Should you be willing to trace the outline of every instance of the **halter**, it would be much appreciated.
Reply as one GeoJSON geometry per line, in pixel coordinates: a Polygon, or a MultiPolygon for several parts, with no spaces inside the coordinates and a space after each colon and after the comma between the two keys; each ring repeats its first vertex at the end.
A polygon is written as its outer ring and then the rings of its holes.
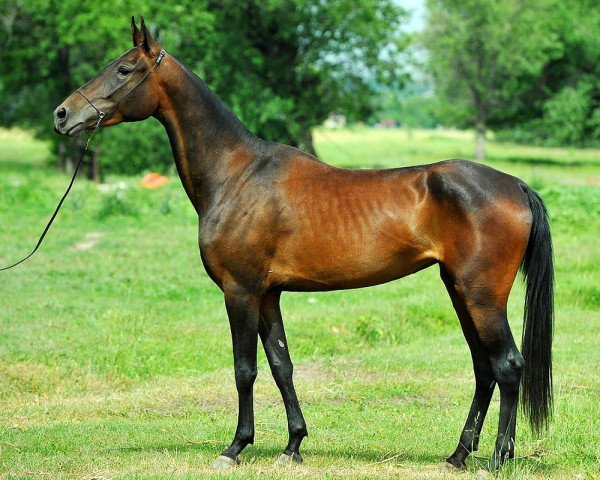
{"type": "Polygon", "coordinates": [[[88,98],[79,88],[75,92],[80,94],[90,105],[98,114],[98,121],[96,125],[95,130],[97,130],[106,114],[112,110],[115,110],[123,100],[129,96],[141,83],[145,81],[147,77],[151,74],[154,69],[158,67],[166,54],[166,50],[161,49],[153,66],[150,70],[148,70],[144,76],[120,99],[110,108],[104,112],[100,111],[88,98]]]}
{"type": "Polygon", "coordinates": [[[114,106],[103,112],[98,109],[79,89],[75,90],[94,108],[98,115],[98,119],[92,132],[88,138],[84,149],[80,159],[75,169],[70,182],[65,192],[61,198],[51,217],[39,238],[37,243],[33,250],[26,256],[20,260],[8,266],[0,268],[0,271],[8,270],[24,262],[33,255],[38,250],[50,228],[73,185],[88,148],[93,137],[99,129],[103,118],[111,111],[117,108],[119,104],[137,88],[150,74],[154,69],[158,67],[166,54],[165,50],[161,49],[153,67],[137,82],[135,86],[128,91],[114,106]]]}

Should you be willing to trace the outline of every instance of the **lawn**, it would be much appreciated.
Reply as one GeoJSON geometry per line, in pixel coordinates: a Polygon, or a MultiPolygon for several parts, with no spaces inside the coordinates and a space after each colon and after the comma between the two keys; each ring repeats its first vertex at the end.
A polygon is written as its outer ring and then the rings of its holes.
{"type": "MultiPolygon", "coordinates": [[[[242,455],[242,466],[226,474],[212,472],[210,465],[234,434],[237,408],[228,324],[221,294],[202,269],[197,248],[197,220],[177,178],[158,191],[139,188],[139,178],[112,177],[99,187],[80,178],[40,252],[20,268],[0,274],[0,478],[79,478],[102,480],[116,478],[345,478],[482,478],[479,470],[492,452],[498,413],[498,395],[494,397],[478,453],[470,460],[467,474],[444,471],[443,460],[455,447],[471,401],[473,385],[469,352],[436,267],[387,285],[353,291],[284,295],[282,305],[295,371],[296,385],[311,435],[303,442],[304,465],[283,470],[272,465],[287,441],[284,409],[263,353],[259,352],[259,376],[255,388],[256,440],[242,455]]],[[[517,458],[499,473],[498,478],[599,478],[600,469],[600,150],[533,148],[490,142],[488,164],[523,178],[542,194],[550,210],[556,254],[555,417],[543,438],[534,438],[522,417],[518,429],[517,458]]],[[[48,146],[19,131],[0,131],[0,264],[7,264],[30,250],[69,179],[48,166],[48,146]]],[[[349,129],[316,131],[316,146],[324,161],[353,168],[402,166],[472,155],[473,141],[469,132],[349,129]]],[[[520,280],[511,294],[509,316],[515,337],[520,337],[523,291],[520,280]]]]}

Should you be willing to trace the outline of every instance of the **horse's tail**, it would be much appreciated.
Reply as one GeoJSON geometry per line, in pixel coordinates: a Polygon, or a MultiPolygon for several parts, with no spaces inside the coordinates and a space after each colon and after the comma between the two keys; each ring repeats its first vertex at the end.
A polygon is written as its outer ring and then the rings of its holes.
{"type": "Polygon", "coordinates": [[[529,418],[532,429],[536,434],[547,427],[552,408],[552,358],[551,353],[554,317],[553,306],[553,285],[554,281],[553,262],[553,250],[547,211],[545,206],[539,195],[523,183],[522,188],[528,199],[533,218],[530,235],[522,265],[522,271],[526,280],[526,290],[522,342],[522,352],[525,362],[521,380],[522,392],[521,400],[523,409],[529,418]]]}

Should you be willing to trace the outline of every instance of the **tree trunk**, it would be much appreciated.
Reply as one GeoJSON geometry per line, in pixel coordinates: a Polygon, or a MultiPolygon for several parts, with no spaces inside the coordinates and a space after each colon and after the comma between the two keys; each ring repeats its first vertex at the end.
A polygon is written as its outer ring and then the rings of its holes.
{"type": "Polygon", "coordinates": [[[476,120],[476,142],[475,157],[477,161],[484,161],[486,156],[485,133],[485,120],[481,117],[476,120]]]}
{"type": "Polygon", "coordinates": [[[67,156],[67,146],[65,142],[61,140],[60,140],[58,144],[59,169],[64,172],[65,170],[66,172],[67,156]]]}
{"type": "Polygon", "coordinates": [[[67,154],[64,161],[64,172],[70,175],[73,173],[79,159],[81,148],[80,139],[76,139],[66,147],[67,154]]]}
{"type": "Polygon", "coordinates": [[[307,127],[301,134],[298,143],[299,148],[304,151],[316,157],[317,155],[314,146],[313,142],[312,129],[307,127]]]}
{"type": "Polygon", "coordinates": [[[90,164],[88,172],[88,179],[92,180],[96,183],[100,183],[101,179],[100,160],[99,147],[90,150],[90,164]]]}

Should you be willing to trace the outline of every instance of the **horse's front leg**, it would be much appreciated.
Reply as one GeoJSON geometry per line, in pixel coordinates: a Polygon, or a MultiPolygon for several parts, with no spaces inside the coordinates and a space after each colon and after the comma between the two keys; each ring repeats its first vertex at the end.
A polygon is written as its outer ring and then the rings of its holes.
{"type": "Polygon", "coordinates": [[[239,463],[238,456],[243,449],[254,440],[253,385],[257,375],[257,348],[259,309],[260,304],[258,296],[244,292],[226,290],[225,301],[232,336],[236,387],[238,392],[239,409],[237,429],[232,443],[217,459],[212,466],[216,468],[226,468],[231,467],[239,463]]]}
{"type": "Polygon", "coordinates": [[[302,458],[299,450],[302,439],[308,435],[305,421],[296,394],[292,377],[293,373],[293,366],[290,356],[282,319],[279,302],[280,298],[280,292],[274,292],[265,296],[261,303],[260,312],[259,334],[261,338],[273,376],[282,396],[287,414],[289,437],[289,442],[282,455],[277,459],[277,464],[302,463],[302,458]]]}

